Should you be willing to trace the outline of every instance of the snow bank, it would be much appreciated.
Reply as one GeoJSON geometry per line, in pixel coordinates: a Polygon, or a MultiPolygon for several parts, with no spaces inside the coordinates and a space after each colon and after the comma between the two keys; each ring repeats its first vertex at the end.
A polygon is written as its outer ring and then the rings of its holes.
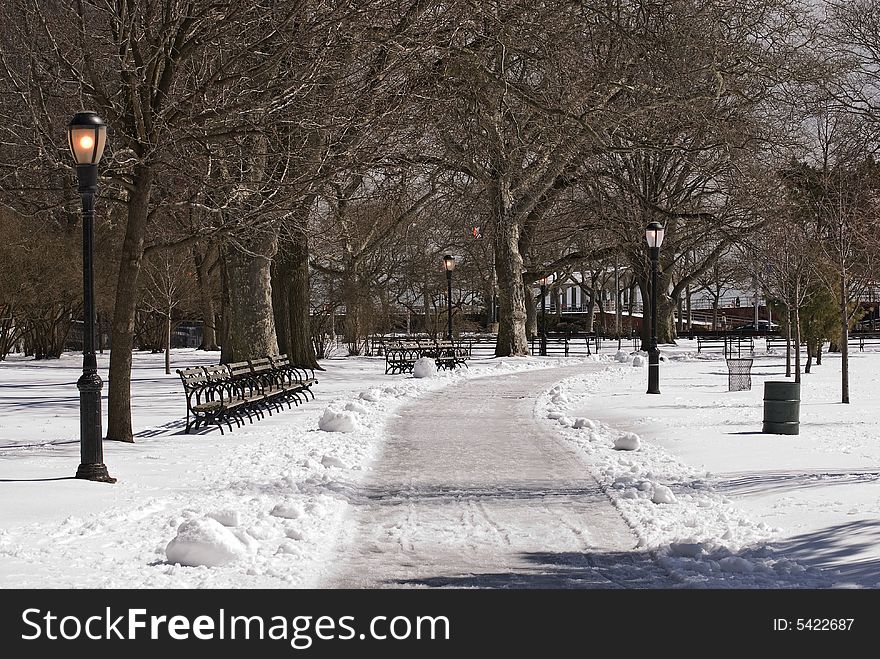
{"type": "Polygon", "coordinates": [[[434,360],[426,357],[424,357],[417,360],[414,364],[413,372],[412,373],[414,378],[433,378],[437,373],[437,368],[434,360]]]}
{"type": "Polygon", "coordinates": [[[356,414],[351,411],[341,410],[336,410],[331,407],[327,407],[324,412],[319,421],[319,429],[326,432],[335,432],[350,433],[358,430],[359,426],[358,420],[356,414]]]}
{"type": "Polygon", "coordinates": [[[345,404],[344,409],[346,411],[350,411],[355,412],[361,414],[367,414],[368,410],[365,406],[360,403],[356,401],[352,401],[345,404]]]}
{"type": "Polygon", "coordinates": [[[331,467],[344,469],[348,468],[346,464],[343,460],[336,456],[327,454],[322,457],[321,463],[324,467],[331,468],[331,467]]]}
{"type": "Polygon", "coordinates": [[[652,498],[652,502],[656,504],[672,504],[678,502],[674,494],[670,488],[661,484],[655,484],[652,498]]]}
{"type": "Polygon", "coordinates": [[[181,524],[177,531],[177,535],[168,544],[165,551],[168,562],[188,566],[201,566],[216,567],[247,558],[256,550],[256,543],[241,532],[237,534],[214,519],[208,518],[190,520],[181,524]]]}
{"type": "Polygon", "coordinates": [[[645,365],[645,358],[640,355],[637,355],[633,357],[632,364],[633,367],[641,367],[645,365]]]}
{"type": "Polygon", "coordinates": [[[271,510],[270,515],[277,517],[288,519],[296,519],[300,518],[305,514],[304,505],[302,502],[283,502],[275,505],[271,510]]]}
{"type": "Polygon", "coordinates": [[[640,439],[637,434],[630,432],[624,432],[614,440],[614,450],[631,451],[637,451],[640,447],[640,439]]]}
{"type": "Polygon", "coordinates": [[[359,394],[359,399],[365,400],[369,402],[379,402],[382,397],[382,391],[377,388],[371,388],[371,389],[364,391],[359,394]]]}
{"type": "Polygon", "coordinates": [[[605,370],[565,379],[543,393],[535,407],[535,416],[579,448],[602,487],[638,538],[638,546],[650,551],[675,579],[690,587],[830,587],[831,579],[817,568],[806,568],[787,557],[776,547],[780,531],[753,520],[712,486],[713,477],[706,471],[681,462],[658,445],[630,432],[624,432],[595,420],[590,425],[586,418],[572,414],[578,410],[593,409],[598,402],[591,400],[618,386],[624,389],[634,376],[633,370],[616,363],[605,370]],[[567,417],[576,417],[571,429],[559,422],[567,417]],[[564,396],[570,403],[564,404],[560,399],[564,396]],[[675,492],[665,483],[674,484],[675,492]]]}
{"type": "Polygon", "coordinates": [[[632,356],[627,352],[623,350],[618,350],[614,357],[616,362],[625,363],[629,362],[632,356]]]}
{"type": "Polygon", "coordinates": [[[237,510],[227,509],[208,512],[207,516],[214,519],[224,526],[229,527],[234,527],[241,524],[241,513],[237,510]]]}

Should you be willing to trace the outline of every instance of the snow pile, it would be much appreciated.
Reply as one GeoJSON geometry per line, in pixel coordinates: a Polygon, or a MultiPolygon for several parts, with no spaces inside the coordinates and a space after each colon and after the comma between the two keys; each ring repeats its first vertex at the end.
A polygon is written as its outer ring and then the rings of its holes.
{"type": "Polygon", "coordinates": [[[580,429],[584,428],[593,430],[597,428],[597,426],[595,422],[589,419],[582,417],[576,418],[572,427],[576,429],[580,429]]]}
{"type": "Polygon", "coordinates": [[[287,501],[275,505],[272,509],[270,513],[271,516],[289,519],[297,519],[301,517],[305,514],[304,506],[302,502],[294,501],[287,501]]]}
{"type": "Polygon", "coordinates": [[[344,405],[344,411],[350,411],[355,412],[361,414],[368,414],[369,411],[364,405],[357,401],[350,401],[344,405]]]}
{"type": "Polygon", "coordinates": [[[220,566],[249,557],[256,549],[256,543],[243,532],[238,532],[229,529],[213,518],[191,519],[181,524],[175,537],[168,544],[165,551],[168,562],[185,566],[204,566],[213,567],[220,566]]]}
{"type": "Polygon", "coordinates": [[[347,467],[344,461],[338,457],[330,454],[327,454],[322,457],[321,462],[322,465],[327,468],[335,468],[346,469],[347,467]]]}
{"type": "Polygon", "coordinates": [[[241,524],[241,515],[239,511],[232,509],[223,509],[225,510],[220,510],[208,512],[207,516],[214,519],[224,526],[229,527],[234,527],[241,524]]]}
{"type": "Polygon", "coordinates": [[[646,362],[644,357],[640,355],[633,356],[632,365],[634,367],[640,367],[644,366],[646,362]]]}
{"type": "Polygon", "coordinates": [[[625,432],[615,439],[613,446],[615,450],[630,451],[637,451],[640,447],[640,439],[637,434],[630,432],[625,432]]]}
{"type": "Polygon", "coordinates": [[[414,365],[413,371],[412,373],[414,378],[433,378],[437,373],[436,363],[433,359],[425,357],[417,359],[414,365]]]}
{"type": "Polygon", "coordinates": [[[629,353],[623,350],[618,350],[614,357],[616,362],[625,363],[629,362],[632,357],[629,353]]]}
{"type": "Polygon", "coordinates": [[[371,388],[371,389],[364,391],[359,394],[359,398],[366,401],[371,402],[379,402],[382,397],[382,391],[377,388],[371,388]]]}
{"type": "Polygon", "coordinates": [[[349,410],[337,410],[327,406],[319,421],[319,429],[326,432],[335,432],[350,433],[356,431],[359,427],[358,418],[356,414],[349,410]]]}
{"type": "Polygon", "coordinates": [[[661,484],[654,484],[653,493],[651,501],[656,504],[672,504],[678,502],[674,494],[670,488],[661,484]]]}

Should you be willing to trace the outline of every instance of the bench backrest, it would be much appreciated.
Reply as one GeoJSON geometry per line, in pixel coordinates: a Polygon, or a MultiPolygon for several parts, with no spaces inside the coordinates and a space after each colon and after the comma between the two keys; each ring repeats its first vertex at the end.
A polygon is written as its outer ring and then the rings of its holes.
{"type": "Polygon", "coordinates": [[[290,362],[289,357],[285,354],[274,356],[270,356],[269,358],[272,364],[275,368],[282,369],[286,368],[290,366],[290,362]]]}
{"type": "Polygon", "coordinates": [[[254,374],[264,374],[273,371],[273,368],[270,359],[267,357],[251,360],[250,361],[251,369],[254,374]]]}
{"type": "Polygon", "coordinates": [[[230,375],[227,366],[223,365],[213,365],[204,367],[204,372],[207,379],[212,382],[227,380],[230,375]]]}
{"type": "Polygon", "coordinates": [[[245,361],[243,362],[229,363],[227,365],[230,375],[234,378],[238,378],[252,374],[251,373],[251,367],[249,362],[245,361]]]}
{"type": "Polygon", "coordinates": [[[203,383],[207,382],[207,377],[204,371],[201,367],[190,367],[192,368],[180,369],[176,371],[181,378],[184,389],[187,392],[203,383]]]}

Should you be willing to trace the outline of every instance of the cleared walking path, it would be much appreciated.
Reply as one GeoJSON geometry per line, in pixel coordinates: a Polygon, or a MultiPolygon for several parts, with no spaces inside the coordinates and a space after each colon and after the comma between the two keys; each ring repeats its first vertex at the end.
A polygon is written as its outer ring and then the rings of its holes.
{"type": "Polygon", "coordinates": [[[471,380],[451,386],[404,408],[390,427],[390,438],[356,500],[354,515],[345,522],[335,570],[321,586],[364,588],[422,586],[516,588],[660,587],[670,585],[669,576],[655,564],[648,553],[635,549],[636,538],[595,482],[581,456],[533,419],[533,408],[538,394],[556,381],[599,366],[586,365],[471,380]]]}

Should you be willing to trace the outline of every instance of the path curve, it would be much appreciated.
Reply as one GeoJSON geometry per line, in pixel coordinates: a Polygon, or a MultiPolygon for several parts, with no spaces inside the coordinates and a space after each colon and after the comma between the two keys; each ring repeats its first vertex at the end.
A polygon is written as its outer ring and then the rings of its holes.
{"type": "Polygon", "coordinates": [[[668,574],[657,565],[648,552],[635,549],[636,538],[597,484],[581,454],[532,417],[537,396],[556,381],[603,366],[584,365],[475,379],[457,383],[406,406],[389,424],[389,439],[353,502],[353,512],[344,523],[333,569],[322,587],[353,588],[409,587],[566,588],[662,587],[671,585],[668,574]]]}

